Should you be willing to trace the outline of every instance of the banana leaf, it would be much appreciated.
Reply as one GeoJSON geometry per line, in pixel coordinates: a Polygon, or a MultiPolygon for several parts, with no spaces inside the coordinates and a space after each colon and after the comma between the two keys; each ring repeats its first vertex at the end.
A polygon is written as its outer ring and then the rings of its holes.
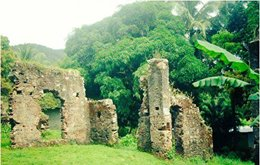
{"type": "Polygon", "coordinates": [[[201,50],[207,54],[211,57],[219,59],[225,63],[223,64],[230,65],[230,67],[238,72],[246,72],[249,78],[255,81],[257,85],[258,83],[259,85],[259,74],[255,72],[243,61],[226,50],[219,47],[210,43],[205,41],[197,40],[196,44],[195,42],[196,49],[197,47],[200,51],[201,50]]]}
{"type": "Polygon", "coordinates": [[[228,83],[230,86],[235,88],[238,87],[244,87],[248,85],[250,85],[250,84],[246,82],[235,78],[231,78],[223,76],[213,76],[215,77],[210,77],[203,79],[200,80],[193,83],[191,84],[195,87],[205,87],[216,86],[220,88],[224,86],[224,85],[228,83]]]}
{"type": "Polygon", "coordinates": [[[256,92],[256,93],[249,95],[248,100],[259,100],[259,92],[256,92]]]}

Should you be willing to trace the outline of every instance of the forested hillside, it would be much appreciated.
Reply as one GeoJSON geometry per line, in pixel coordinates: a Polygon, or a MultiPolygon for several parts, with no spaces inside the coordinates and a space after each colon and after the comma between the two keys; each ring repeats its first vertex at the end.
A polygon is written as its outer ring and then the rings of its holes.
{"type": "MultiPolygon", "coordinates": [[[[8,38],[1,35],[1,97],[3,101],[4,109],[8,109],[9,94],[13,92],[9,74],[15,60],[33,61],[48,65],[58,65],[63,68],[71,68],[79,70],[84,79],[87,98],[96,99],[111,98],[116,106],[119,128],[119,135],[122,137],[136,130],[139,118],[138,112],[141,105],[143,94],[139,86],[139,80],[148,70],[147,60],[154,57],[169,59],[169,75],[171,87],[177,88],[189,96],[200,109],[200,113],[208,125],[212,127],[213,131],[214,151],[224,153],[234,150],[233,143],[226,140],[231,129],[237,126],[259,126],[259,105],[252,107],[252,100],[259,101],[259,1],[211,1],[204,3],[197,1],[169,1],[165,2],[159,1],[145,1],[121,6],[113,15],[91,25],[84,25],[75,29],[68,37],[65,50],[54,50],[41,45],[29,44],[10,46],[8,38]]],[[[249,159],[248,151],[243,151],[242,159],[249,159]]]]}
{"type": "Polygon", "coordinates": [[[64,59],[66,55],[64,51],[65,50],[56,50],[42,45],[34,44],[19,44],[21,45],[17,45],[13,46],[13,49],[19,58],[25,60],[29,60],[37,62],[48,65],[56,65],[64,59]]]}
{"type": "Polygon", "coordinates": [[[194,55],[195,50],[193,46],[185,36],[188,30],[183,22],[181,17],[174,17],[171,12],[172,8],[172,3],[166,2],[150,2],[146,3],[136,3],[124,6],[116,13],[111,17],[105,19],[95,24],[88,26],[84,26],[75,30],[73,35],[70,36],[66,44],[66,52],[73,63],[64,63],[64,67],[68,67],[81,68],[83,74],[86,82],[87,96],[91,98],[112,98],[116,105],[119,117],[119,122],[120,126],[126,126],[137,127],[138,111],[141,101],[141,94],[139,88],[139,78],[146,67],[146,60],[156,56],[157,57],[168,58],[170,66],[170,80],[178,88],[190,90],[192,82],[205,77],[209,75],[208,70],[208,66],[204,64],[198,59],[194,55]]]}
{"type": "Polygon", "coordinates": [[[238,112],[235,117],[231,112],[231,101],[227,90],[215,88],[203,88],[195,89],[192,85],[193,82],[210,76],[223,75],[227,75],[236,78],[241,78],[247,81],[251,80],[238,73],[232,71],[231,68],[223,63],[207,57],[193,46],[197,39],[207,40],[227,50],[249,63],[248,45],[250,41],[256,38],[258,34],[258,18],[251,15],[259,15],[258,8],[259,2],[221,2],[217,1],[204,4],[199,10],[196,6],[201,2],[139,2],[123,6],[112,16],[92,25],[86,25],[76,29],[69,37],[65,50],[68,57],[61,67],[68,68],[75,68],[80,69],[85,79],[87,97],[92,98],[112,98],[117,107],[121,134],[125,134],[122,128],[128,126],[134,129],[137,125],[138,115],[138,110],[140,106],[142,94],[139,88],[139,78],[147,68],[145,61],[153,57],[160,57],[169,59],[170,73],[170,82],[174,88],[178,88],[195,97],[195,102],[201,107],[201,112],[207,123],[213,127],[213,130],[217,132],[231,129],[234,117],[238,125],[242,121],[252,120],[249,109],[249,104],[247,100],[249,93],[244,91],[241,95],[242,104],[243,108],[237,106],[238,112]],[[216,13],[214,18],[211,13],[216,13]]]}

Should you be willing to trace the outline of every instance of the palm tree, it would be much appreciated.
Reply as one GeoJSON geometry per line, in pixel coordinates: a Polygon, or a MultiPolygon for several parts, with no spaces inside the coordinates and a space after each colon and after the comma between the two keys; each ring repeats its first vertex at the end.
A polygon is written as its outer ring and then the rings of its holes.
{"type": "Polygon", "coordinates": [[[20,59],[27,61],[32,59],[35,53],[33,49],[32,48],[32,47],[25,45],[26,46],[21,46],[18,50],[18,57],[20,57],[20,59]]]}
{"type": "Polygon", "coordinates": [[[199,35],[204,38],[206,37],[206,31],[210,26],[209,18],[213,17],[213,15],[216,15],[218,11],[218,8],[226,2],[220,1],[212,1],[205,3],[201,1],[180,1],[176,2],[173,2],[173,9],[172,11],[173,15],[177,16],[181,16],[185,23],[188,30],[186,36],[191,39],[195,36],[196,39],[199,35]]]}

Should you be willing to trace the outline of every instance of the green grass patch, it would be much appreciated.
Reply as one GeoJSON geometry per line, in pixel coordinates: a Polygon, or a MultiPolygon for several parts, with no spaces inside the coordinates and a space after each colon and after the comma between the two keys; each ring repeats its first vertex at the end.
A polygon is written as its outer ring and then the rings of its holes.
{"type": "Polygon", "coordinates": [[[179,156],[173,157],[173,160],[166,160],[160,159],[148,153],[137,151],[139,150],[130,150],[111,147],[100,145],[62,145],[64,146],[42,147],[38,147],[19,149],[14,149],[2,148],[2,153],[1,153],[3,165],[12,164],[26,165],[31,164],[43,165],[47,164],[49,165],[56,164],[54,165],[65,164],[75,164],[108,165],[119,165],[123,164],[134,165],[168,165],[172,164],[177,165],[190,165],[197,164],[204,165],[202,164],[217,165],[250,165],[254,163],[250,162],[243,162],[238,159],[234,159],[226,158],[220,156],[216,156],[211,160],[207,162],[204,161],[200,158],[195,157],[195,158],[186,159],[179,156]]]}
{"type": "Polygon", "coordinates": [[[11,142],[10,137],[11,128],[10,124],[1,124],[1,148],[9,148],[11,146],[11,142]]]}
{"type": "Polygon", "coordinates": [[[41,135],[43,140],[45,141],[57,139],[61,139],[61,130],[45,130],[41,135]]]}
{"type": "MultiPolygon", "coordinates": [[[[174,152],[169,152],[169,160],[164,160],[153,155],[149,153],[142,152],[137,150],[136,143],[137,143],[136,138],[132,135],[128,135],[120,139],[118,144],[117,144],[112,147],[101,145],[66,145],[46,147],[35,147],[20,149],[14,149],[10,148],[10,125],[2,125],[1,144],[1,163],[4,165],[10,165],[8,164],[17,165],[28,165],[32,164],[39,165],[52,165],[76,164],[107,165],[120,165],[122,164],[133,165],[192,165],[196,164],[203,165],[234,165],[232,164],[241,165],[252,165],[253,163],[248,161],[244,162],[236,158],[231,158],[219,156],[215,156],[210,160],[206,162],[198,157],[191,158],[187,159],[182,157],[174,152]]],[[[43,137],[44,140],[57,139],[60,135],[60,131],[50,130],[47,132],[45,132],[45,137],[43,137]]]]}
{"type": "Polygon", "coordinates": [[[34,148],[16,149],[2,149],[2,164],[17,164],[22,165],[22,164],[26,165],[31,164],[46,164],[50,165],[53,164],[57,165],[62,164],[82,164],[101,165],[103,164],[110,165],[132,164],[134,165],[139,164],[146,165],[159,164],[167,164],[167,161],[161,160],[157,158],[150,154],[142,152],[119,149],[114,148],[106,146],[98,145],[63,145],[65,146],[43,147],[34,148]]]}

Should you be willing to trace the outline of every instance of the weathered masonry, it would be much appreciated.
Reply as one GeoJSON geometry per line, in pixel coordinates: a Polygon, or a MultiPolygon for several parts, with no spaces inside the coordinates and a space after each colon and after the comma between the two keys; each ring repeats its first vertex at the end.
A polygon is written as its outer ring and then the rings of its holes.
{"type": "MultiPolygon", "coordinates": [[[[31,64],[17,62],[13,68],[11,77],[15,85],[10,102],[11,108],[10,118],[12,127],[11,140],[13,147],[25,147],[29,146],[65,143],[72,140],[78,143],[89,144],[87,143],[115,144],[118,140],[118,130],[116,108],[111,99],[97,100],[87,100],[82,78],[77,71],[71,70],[49,69],[31,64]],[[40,117],[42,111],[38,101],[46,92],[52,92],[62,101],[61,116],[61,125],[62,139],[59,141],[50,141],[46,142],[41,139],[41,128],[42,121],[47,122],[40,117]]],[[[181,154],[187,157],[196,156],[201,156],[204,158],[208,158],[212,156],[212,130],[206,126],[200,115],[199,110],[192,102],[192,100],[180,92],[170,91],[169,80],[169,72],[168,61],[164,59],[152,59],[148,61],[149,65],[149,72],[146,76],[141,78],[141,87],[144,92],[143,100],[139,114],[140,115],[138,129],[138,148],[147,151],[152,151],[155,155],[163,156],[174,147],[177,153],[181,154]]]]}
{"type": "Polygon", "coordinates": [[[116,111],[115,110],[116,108],[111,99],[106,99],[102,100],[94,101],[89,101],[90,118],[91,128],[90,136],[92,142],[104,144],[113,144],[117,142],[118,138],[118,128],[116,111]]]}
{"type": "Polygon", "coordinates": [[[199,156],[205,159],[210,159],[213,155],[213,148],[212,133],[212,129],[205,124],[204,121],[200,115],[199,109],[196,105],[192,103],[192,99],[186,96],[179,91],[175,90],[174,89],[172,97],[172,105],[171,109],[172,117],[173,132],[173,136],[175,143],[175,148],[176,152],[186,157],[199,156]]]}
{"type": "MultiPolygon", "coordinates": [[[[89,110],[89,103],[85,97],[85,91],[82,78],[77,71],[72,70],[68,71],[56,69],[49,69],[31,64],[17,62],[13,68],[12,73],[12,79],[15,84],[15,88],[12,94],[11,103],[11,115],[10,117],[12,126],[11,139],[13,147],[23,147],[37,145],[43,143],[41,139],[41,133],[39,127],[41,108],[37,100],[46,92],[54,92],[63,102],[63,106],[61,110],[61,124],[62,140],[73,140],[79,143],[88,143],[91,141],[95,141],[95,139],[91,139],[91,125],[95,125],[97,123],[91,123],[90,116],[90,111],[97,111],[95,106],[89,110]]],[[[115,143],[117,140],[117,122],[113,123],[109,121],[116,121],[117,117],[115,112],[115,108],[111,100],[105,102],[110,105],[102,106],[102,112],[106,113],[108,110],[110,115],[101,116],[104,121],[108,120],[106,127],[112,127],[113,129],[107,130],[109,134],[113,134],[113,136],[109,136],[102,142],[107,143],[115,143]]],[[[101,132],[104,128],[100,126],[96,130],[101,132]]]]}
{"type": "Polygon", "coordinates": [[[146,77],[141,77],[140,81],[141,87],[144,93],[143,100],[139,113],[138,138],[138,148],[145,151],[151,151],[161,156],[163,156],[174,146],[177,153],[187,157],[196,156],[201,156],[206,159],[211,157],[213,153],[212,130],[204,124],[202,117],[200,116],[199,109],[191,102],[193,101],[183,94],[174,92],[171,95],[169,84],[169,80],[168,76],[169,70],[168,65],[168,61],[164,59],[152,59],[148,61],[149,65],[149,72],[146,77]]]}
{"type": "Polygon", "coordinates": [[[168,80],[169,74],[168,61],[164,59],[152,59],[148,61],[149,65],[149,74],[147,78],[143,78],[141,83],[143,84],[144,94],[143,102],[140,113],[139,126],[139,138],[138,147],[144,150],[150,150],[154,153],[163,156],[167,151],[171,150],[172,146],[172,127],[170,109],[170,97],[169,78],[168,80]]]}

